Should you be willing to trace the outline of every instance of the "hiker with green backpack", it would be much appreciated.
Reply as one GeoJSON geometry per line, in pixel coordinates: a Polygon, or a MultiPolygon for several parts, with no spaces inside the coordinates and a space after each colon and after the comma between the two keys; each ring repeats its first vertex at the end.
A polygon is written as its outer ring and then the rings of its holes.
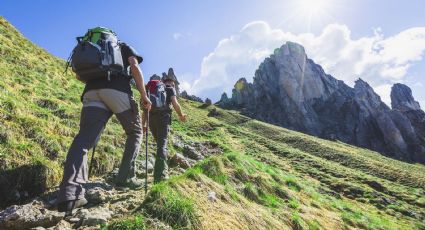
{"type": "Polygon", "coordinates": [[[102,27],[97,27],[90,30],[82,37],[77,38],[78,43],[71,54],[68,64],[76,74],[78,79],[86,84],[81,98],[83,105],[80,120],[80,128],[71,145],[66,158],[63,177],[57,199],[58,211],[65,212],[66,216],[71,215],[73,209],[83,206],[88,202],[84,197],[85,191],[82,185],[88,180],[87,154],[89,149],[93,148],[109,118],[114,114],[124,129],[127,136],[124,152],[118,174],[115,179],[116,185],[131,187],[141,187],[143,181],[136,178],[136,171],[135,161],[138,154],[143,134],[138,108],[138,104],[133,97],[130,82],[133,78],[141,97],[141,104],[149,111],[151,103],[146,93],[142,72],[139,66],[143,59],[132,47],[119,41],[116,35],[112,30],[102,27]]]}
{"type": "Polygon", "coordinates": [[[151,110],[148,112],[145,108],[142,121],[143,121],[144,132],[147,132],[148,125],[157,145],[157,149],[155,157],[154,172],[154,183],[158,183],[164,180],[168,179],[168,167],[167,160],[168,156],[167,147],[169,128],[171,124],[171,112],[172,114],[171,105],[172,105],[178,116],[180,121],[186,122],[187,118],[187,115],[183,113],[180,105],[177,99],[174,83],[174,79],[167,77],[163,78],[162,81],[158,75],[153,75],[148,83],[146,87],[149,98],[152,103],[151,110]]]}

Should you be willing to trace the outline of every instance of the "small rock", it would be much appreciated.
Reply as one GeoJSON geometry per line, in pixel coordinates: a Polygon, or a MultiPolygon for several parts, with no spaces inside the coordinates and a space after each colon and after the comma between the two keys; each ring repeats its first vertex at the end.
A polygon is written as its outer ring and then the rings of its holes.
{"type": "Polygon", "coordinates": [[[386,190],[386,189],[383,185],[376,181],[366,181],[367,186],[368,185],[377,191],[382,192],[386,190]]]}
{"type": "Polygon", "coordinates": [[[35,199],[37,200],[33,200],[31,204],[34,206],[39,206],[43,204],[42,201],[35,199]]]}
{"type": "Polygon", "coordinates": [[[85,196],[89,203],[94,204],[102,203],[103,202],[109,199],[109,196],[108,191],[100,187],[96,187],[88,190],[87,191],[85,196]]]}
{"type": "Polygon", "coordinates": [[[385,198],[382,198],[383,203],[386,205],[394,204],[396,202],[388,198],[384,197],[385,198]]]}
{"type": "Polygon", "coordinates": [[[30,230],[47,230],[43,227],[40,226],[36,227],[30,228],[30,230]]]}
{"type": "MultiPolygon", "coordinates": [[[[147,168],[148,172],[152,172],[154,168],[154,159],[152,163],[152,159],[151,161],[149,157],[147,164],[147,168]]],[[[144,159],[143,161],[138,161],[138,165],[139,171],[143,171],[143,173],[146,169],[146,165],[145,167],[146,163],[144,159]]]]}
{"type": "Polygon", "coordinates": [[[213,201],[213,202],[217,200],[216,195],[217,194],[213,191],[209,191],[208,194],[208,196],[207,197],[209,201],[213,201]]]}
{"type": "Polygon", "coordinates": [[[195,160],[199,160],[203,159],[203,156],[193,147],[189,145],[185,145],[183,149],[183,153],[184,155],[189,157],[190,158],[195,160]]]}
{"type": "Polygon", "coordinates": [[[198,187],[202,187],[202,182],[197,182],[196,185],[198,187]]]}
{"type": "Polygon", "coordinates": [[[184,169],[186,169],[190,167],[190,163],[189,162],[182,154],[178,153],[176,153],[170,160],[170,165],[175,165],[180,167],[184,169]]]}
{"type": "Polygon", "coordinates": [[[182,149],[184,148],[184,144],[181,137],[176,135],[174,135],[172,140],[173,144],[174,147],[178,149],[182,149]]]}
{"type": "Polygon", "coordinates": [[[78,223],[80,220],[80,218],[74,217],[70,218],[67,220],[71,223],[78,223]]]}
{"type": "Polygon", "coordinates": [[[106,224],[108,220],[112,218],[113,211],[112,213],[108,208],[100,207],[101,208],[92,209],[90,210],[86,209],[82,209],[75,215],[78,217],[82,220],[81,226],[94,226],[99,225],[106,224]]]}
{"type": "Polygon", "coordinates": [[[67,230],[72,229],[72,228],[71,224],[64,220],[61,220],[57,225],[51,228],[48,229],[57,230],[67,230]]]}

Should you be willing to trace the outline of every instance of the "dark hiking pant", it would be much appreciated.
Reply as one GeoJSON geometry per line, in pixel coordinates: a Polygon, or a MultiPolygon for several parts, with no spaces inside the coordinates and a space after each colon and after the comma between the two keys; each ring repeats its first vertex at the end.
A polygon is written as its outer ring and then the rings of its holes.
{"type": "Polygon", "coordinates": [[[135,161],[138,154],[142,137],[142,130],[137,103],[126,93],[112,89],[95,89],[85,93],[83,99],[83,106],[81,114],[79,132],[75,137],[71,145],[65,161],[64,173],[58,196],[58,202],[79,199],[83,198],[85,191],[82,185],[88,180],[87,153],[94,146],[96,141],[100,136],[101,132],[111,116],[115,114],[120,123],[124,129],[127,137],[125,148],[117,177],[117,182],[124,182],[128,179],[135,177],[135,161]]]}
{"type": "Polygon", "coordinates": [[[156,141],[157,146],[157,150],[155,158],[154,173],[154,183],[158,183],[164,178],[168,176],[168,171],[167,158],[168,156],[167,147],[169,127],[171,122],[171,112],[151,112],[149,120],[149,127],[153,136],[156,141]]]}

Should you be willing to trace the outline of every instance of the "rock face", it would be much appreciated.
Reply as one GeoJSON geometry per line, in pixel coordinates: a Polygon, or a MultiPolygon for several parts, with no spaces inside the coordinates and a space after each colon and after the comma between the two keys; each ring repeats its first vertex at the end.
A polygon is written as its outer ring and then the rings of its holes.
{"type": "Polygon", "coordinates": [[[162,80],[167,79],[165,78],[169,78],[173,79],[175,83],[175,87],[177,95],[178,97],[180,94],[179,83],[175,74],[174,75],[174,71],[173,68],[169,68],[168,73],[168,74],[164,72],[162,74],[162,80]]]}
{"type": "Polygon", "coordinates": [[[417,102],[413,99],[410,88],[401,84],[395,84],[392,89],[391,96],[393,109],[389,108],[366,82],[360,79],[356,81],[353,88],[325,73],[321,66],[308,59],[302,46],[292,42],[288,42],[261,63],[255,74],[253,83],[248,83],[245,78],[238,79],[234,87],[231,99],[224,93],[217,104],[224,108],[238,109],[248,116],[277,125],[324,138],[340,140],[344,142],[371,149],[400,160],[425,163],[425,115],[417,102]]]}
{"type": "Polygon", "coordinates": [[[418,102],[414,100],[411,89],[405,85],[397,83],[393,85],[391,93],[391,105],[394,110],[397,110],[403,112],[414,110],[421,110],[420,106],[418,102]]]}
{"type": "Polygon", "coordinates": [[[190,100],[199,102],[203,103],[203,100],[200,98],[194,95],[190,95],[185,91],[184,91],[179,95],[183,98],[190,100]]]}

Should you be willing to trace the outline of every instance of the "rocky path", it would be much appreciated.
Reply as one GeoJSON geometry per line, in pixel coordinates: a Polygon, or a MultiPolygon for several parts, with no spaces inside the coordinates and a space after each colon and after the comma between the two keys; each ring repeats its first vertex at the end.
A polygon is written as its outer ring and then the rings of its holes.
{"type": "MultiPolygon", "coordinates": [[[[64,214],[54,210],[54,205],[56,201],[57,190],[34,199],[30,202],[23,205],[13,205],[1,211],[0,212],[0,230],[9,230],[28,229],[41,230],[45,229],[54,230],[77,229],[81,230],[88,229],[99,229],[107,224],[112,220],[128,215],[135,211],[143,201],[145,196],[144,188],[133,190],[126,188],[117,187],[109,182],[117,172],[117,168],[107,176],[103,178],[94,178],[85,184],[86,192],[86,197],[88,204],[84,207],[75,211],[71,217],[64,218],[64,214]]],[[[177,153],[169,160],[170,170],[170,175],[177,175],[184,172],[188,168],[192,166],[198,161],[209,155],[220,153],[221,149],[209,142],[204,143],[196,142],[192,142],[184,143],[178,136],[173,139],[174,146],[178,149],[182,150],[181,153],[177,153]]],[[[139,161],[139,177],[144,178],[144,161],[139,161]]],[[[152,172],[154,162],[153,157],[149,157],[147,169],[150,174],[152,172]]],[[[147,183],[152,186],[152,173],[147,183]]],[[[161,225],[161,229],[166,229],[170,227],[161,225]]]]}
{"type": "Polygon", "coordinates": [[[110,184],[103,178],[99,178],[91,181],[86,184],[86,199],[90,202],[84,208],[78,209],[74,212],[72,217],[64,219],[63,214],[53,210],[53,206],[55,202],[54,194],[47,195],[43,197],[36,198],[31,202],[24,205],[13,205],[0,212],[0,228],[3,229],[52,229],[56,230],[63,229],[96,229],[103,225],[107,224],[110,219],[121,217],[136,209],[138,204],[141,204],[145,196],[143,188],[139,190],[132,190],[125,188],[121,188],[115,187],[110,184]]]}

